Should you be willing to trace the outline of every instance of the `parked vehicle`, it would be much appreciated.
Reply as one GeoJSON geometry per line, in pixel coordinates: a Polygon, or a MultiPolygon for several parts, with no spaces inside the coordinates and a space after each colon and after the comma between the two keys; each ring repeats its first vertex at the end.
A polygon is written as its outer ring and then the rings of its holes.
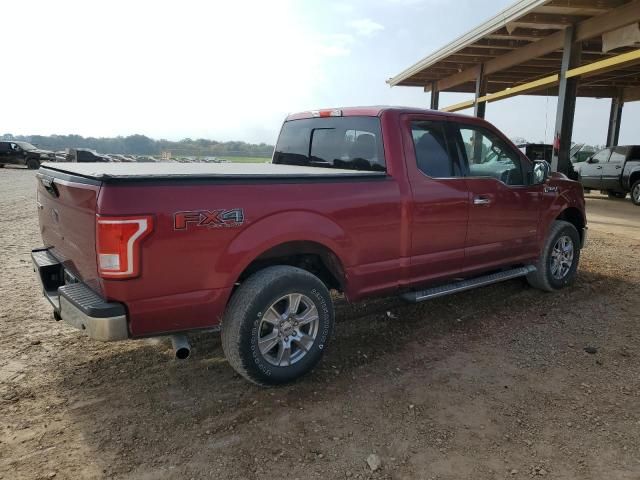
{"type": "Polygon", "coordinates": [[[627,193],[631,193],[633,204],[640,205],[640,146],[620,146],[607,148],[598,152],[583,163],[577,166],[580,181],[586,190],[598,190],[609,195],[610,198],[625,198],[627,193]]]}
{"type": "Polygon", "coordinates": [[[32,258],[55,315],[100,341],[172,335],[177,357],[186,357],[190,349],[185,332],[221,327],[222,345],[230,364],[244,377],[261,385],[290,382],[310,370],[319,360],[330,341],[335,323],[331,289],[339,290],[352,302],[375,295],[400,295],[409,302],[417,302],[513,278],[525,277],[532,286],[550,292],[573,283],[587,231],[582,187],[561,174],[550,173],[548,162],[530,162],[500,131],[481,119],[419,109],[365,107],[294,114],[286,118],[271,163],[47,164],[38,173],[38,213],[44,247],[33,251],[32,258]]]}
{"type": "Polygon", "coordinates": [[[66,158],[68,162],[81,162],[85,163],[102,162],[110,162],[111,160],[108,156],[97,153],[95,150],[80,148],[68,148],[66,158]]]}
{"type": "Polygon", "coordinates": [[[518,148],[531,160],[545,160],[550,163],[552,159],[553,155],[553,145],[548,144],[523,143],[525,144],[517,144],[518,148]]]}
{"type": "Polygon", "coordinates": [[[25,165],[30,169],[38,169],[41,162],[56,160],[55,153],[47,150],[42,150],[27,142],[19,141],[0,141],[0,169],[7,164],[25,165]]]}

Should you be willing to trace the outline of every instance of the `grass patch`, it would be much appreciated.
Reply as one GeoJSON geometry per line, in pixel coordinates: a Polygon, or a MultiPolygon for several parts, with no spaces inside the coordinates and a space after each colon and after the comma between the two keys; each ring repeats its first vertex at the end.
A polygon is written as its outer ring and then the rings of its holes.
{"type": "Polygon", "coordinates": [[[231,162],[238,163],[262,163],[269,162],[272,158],[258,157],[253,157],[231,156],[221,156],[217,157],[231,162]]]}

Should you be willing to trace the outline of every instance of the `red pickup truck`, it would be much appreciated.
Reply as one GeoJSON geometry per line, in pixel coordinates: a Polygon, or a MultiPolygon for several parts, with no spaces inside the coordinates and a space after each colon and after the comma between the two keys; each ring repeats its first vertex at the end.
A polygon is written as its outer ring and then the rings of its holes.
{"type": "Polygon", "coordinates": [[[31,254],[46,297],[54,307],[54,316],[103,341],[170,335],[180,358],[189,354],[187,331],[221,329],[222,345],[231,366],[246,378],[260,384],[286,383],[309,371],[318,362],[332,335],[334,315],[330,290],[342,292],[351,302],[375,295],[399,295],[412,303],[517,277],[526,277],[531,285],[550,292],[573,282],[587,231],[582,185],[550,171],[546,161],[531,161],[489,123],[475,118],[410,108],[362,107],[307,112],[288,116],[283,126],[270,164],[196,164],[48,163],[38,171],[37,201],[43,246],[31,254]]]}

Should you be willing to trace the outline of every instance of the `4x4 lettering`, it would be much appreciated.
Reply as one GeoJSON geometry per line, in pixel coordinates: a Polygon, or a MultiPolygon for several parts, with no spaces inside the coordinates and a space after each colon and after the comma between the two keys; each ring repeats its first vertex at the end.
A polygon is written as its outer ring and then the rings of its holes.
{"type": "Polygon", "coordinates": [[[232,209],[228,210],[213,210],[183,211],[174,213],[174,230],[186,230],[191,225],[197,227],[217,228],[224,227],[236,227],[242,225],[244,221],[244,214],[243,209],[232,209]]]}

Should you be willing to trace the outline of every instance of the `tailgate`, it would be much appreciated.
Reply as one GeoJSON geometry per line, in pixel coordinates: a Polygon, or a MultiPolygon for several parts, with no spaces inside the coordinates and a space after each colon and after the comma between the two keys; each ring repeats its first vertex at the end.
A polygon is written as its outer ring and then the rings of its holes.
{"type": "Polygon", "coordinates": [[[50,248],[51,253],[61,262],[67,271],[101,293],[101,286],[98,279],[96,253],[96,205],[101,183],[95,180],[63,174],[46,168],[41,168],[37,175],[37,202],[40,229],[44,247],[50,248]]]}

